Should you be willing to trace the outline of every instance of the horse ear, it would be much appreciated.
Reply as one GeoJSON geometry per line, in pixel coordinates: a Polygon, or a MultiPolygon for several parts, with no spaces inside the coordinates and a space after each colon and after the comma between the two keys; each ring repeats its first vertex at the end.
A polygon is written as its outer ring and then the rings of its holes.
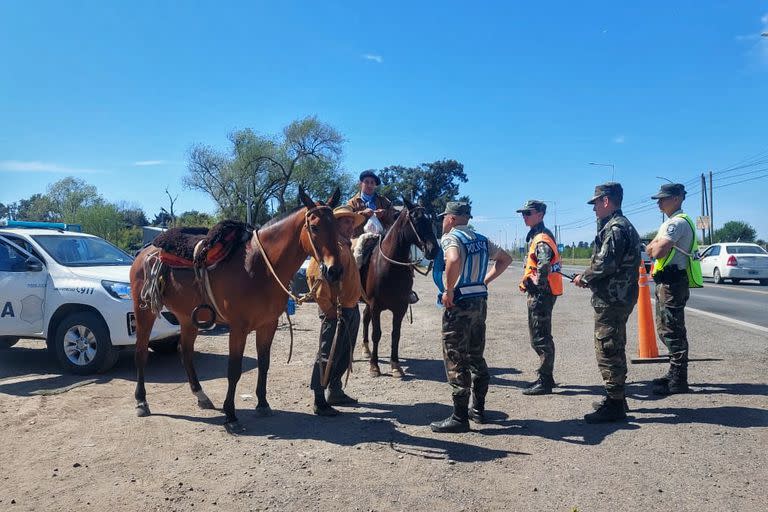
{"type": "Polygon", "coordinates": [[[303,186],[299,185],[299,197],[301,201],[304,205],[306,207],[309,209],[315,208],[316,204],[312,200],[305,192],[303,186]]]}
{"type": "Polygon", "coordinates": [[[416,206],[404,196],[402,198],[405,206],[406,206],[408,210],[411,210],[416,206]]]}
{"type": "Polygon", "coordinates": [[[332,208],[334,208],[338,206],[340,198],[340,194],[341,194],[339,187],[337,187],[332,195],[328,200],[326,204],[332,208]]]}

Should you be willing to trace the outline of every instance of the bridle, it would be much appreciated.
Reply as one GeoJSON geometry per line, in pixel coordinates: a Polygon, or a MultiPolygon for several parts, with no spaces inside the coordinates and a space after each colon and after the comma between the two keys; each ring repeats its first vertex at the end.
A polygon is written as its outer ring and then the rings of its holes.
{"type": "MultiPolygon", "coordinates": [[[[257,230],[254,230],[251,243],[254,250],[258,250],[263,256],[265,262],[271,274],[282,290],[293,300],[298,304],[301,304],[312,299],[320,283],[321,279],[316,280],[311,290],[307,293],[300,296],[294,295],[282,282],[279,278],[260,240],[257,230]]],[[[303,227],[307,232],[310,245],[314,257],[319,263],[322,261],[312,236],[310,222],[309,223],[310,216],[321,210],[332,210],[331,206],[321,205],[307,210],[303,227]]]]}
{"type": "MultiPolygon", "coordinates": [[[[381,256],[387,261],[396,265],[416,268],[419,262],[415,261],[401,262],[388,257],[383,251],[382,246],[383,238],[380,234],[380,238],[378,246],[381,256]]],[[[422,252],[426,253],[426,245],[419,234],[413,222],[410,214],[410,210],[406,207],[406,218],[417,240],[417,247],[422,250],[422,252]]],[[[414,207],[414,211],[419,210],[424,210],[423,206],[414,207]]]]}

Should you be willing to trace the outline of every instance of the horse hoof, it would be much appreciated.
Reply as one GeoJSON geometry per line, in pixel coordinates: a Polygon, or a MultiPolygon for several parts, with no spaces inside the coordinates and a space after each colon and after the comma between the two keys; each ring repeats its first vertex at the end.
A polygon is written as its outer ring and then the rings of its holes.
{"type": "Polygon", "coordinates": [[[370,349],[369,348],[367,344],[364,344],[363,347],[363,354],[366,359],[370,359],[371,355],[370,349]]]}
{"type": "Polygon", "coordinates": [[[373,377],[379,377],[381,376],[381,372],[378,366],[371,366],[370,369],[370,375],[373,377]]]}
{"type": "Polygon", "coordinates": [[[404,374],[403,370],[398,366],[394,367],[393,366],[391,370],[392,374],[392,377],[400,379],[403,379],[405,375],[404,374]]]}
{"type": "Polygon", "coordinates": [[[198,400],[198,406],[200,409],[209,410],[215,409],[215,408],[214,404],[207,398],[203,400],[198,400]]]}
{"type": "Polygon", "coordinates": [[[226,422],[225,424],[225,428],[228,433],[232,435],[237,435],[245,431],[245,428],[241,425],[239,421],[235,420],[236,421],[226,422]]]}
{"type": "Polygon", "coordinates": [[[269,417],[274,415],[274,413],[270,407],[268,406],[264,406],[260,407],[256,407],[255,410],[255,415],[258,417],[269,417]]]}
{"type": "Polygon", "coordinates": [[[136,405],[136,415],[139,417],[143,417],[150,416],[151,414],[150,410],[147,403],[145,402],[136,405]]]}

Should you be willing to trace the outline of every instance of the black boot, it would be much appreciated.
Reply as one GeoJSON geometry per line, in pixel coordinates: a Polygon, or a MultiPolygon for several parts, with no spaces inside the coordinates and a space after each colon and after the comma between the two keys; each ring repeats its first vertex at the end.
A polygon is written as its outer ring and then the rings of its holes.
{"type": "Polygon", "coordinates": [[[354,405],[358,404],[358,400],[348,395],[342,390],[341,386],[335,386],[331,385],[329,389],[327,397],[327,403],[331,405],[354,405]]]}
{"type": "Polygon", "coordinates": [[[665,395],[689,393],[690,389],[688,385],[687,372],[687,364],[681,364],[679,365],[672,365],[670,369],[670,378],[666,385],[657,385],[653,390],[655,394],[661,395],[665,395]]]}
{"type": "Polygon", "coordinates": [[[414,304],[418,302],[419,300],[419,298],[415,291],[411,290],[409,296],[409,304],[414,304]]]}
{"type": "Polygon", "coordinates": [[[337,416],[341,413],[332,407],[325,398],[324,392],[321,388],[320,390],[315,390],[315,396],[313,408],[314,413],[319,416],[323,416],[328,417],[337,416]]]}
{"type": "MultiPolygon", "coordinates": [[[[592,406],[594,410],[598,410],[605,402],[606,398],[605,397],[602,401],[598,401],[592,402],[592,406]]],[[[624,403],[624,411],[627,412],[630,410],[627,402],[625,397],[623,401],[624,403]]]]}
{"type": "Polygon", "coordinates": [[[626,419],[624,399],[613,399],[607,396],[606,398],[597,410],[584,416],[585,421],[590,424],[614,422],[626,419]]]}
{"type": "Polygon", "coordinates": [[[528,387],[521,392],[525,395],[532,396],[543,395],[552,393],[552,389],[555,384],[553,378],[549,376],[540,375],[539,378],[528,387]]]}
{"type": "Polygon", "coordinates": [[[653,379],[652,384],[655,386],[666,386],[669,382],[671,378],[672,370],[670,364],[670,367],[665,375],[659,378],[653,379]]]}
{"type": "Polygon", "coordinates": [[[469,432],[468,407],[468,397],[454,397],[454,410],[452,415],[441,421],[432,422],[430,425],[432,431],[439,433],[460,433],[469,432]]]}
{"type": "Polygon", "coordinates": [[[468,412],[468,418],[478,424],[482,424],[486,423],[485,412],[485,397],[488,388],[487,384],[483,386],[477,386],[473,392],[472,397],[472,405],[468,412]]]}

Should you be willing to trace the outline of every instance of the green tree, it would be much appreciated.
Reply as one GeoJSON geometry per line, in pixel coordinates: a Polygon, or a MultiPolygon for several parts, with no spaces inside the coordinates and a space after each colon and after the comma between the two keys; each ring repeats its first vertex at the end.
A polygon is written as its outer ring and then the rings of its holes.
{"type": "Polygon", "coordinates": [[[47,195],[50,200],[55,212],[64,222],[73,223],[79,210],[83,208],[87,208],[104,202],[100,195],[99,195],[95,186],[88,184],[82,179],[76,178],[69,176],[48,186],[47,195]]]}
{"type": "Polygon", "coordinates": [[[123,217],[117,207],[113,204],[101,202],[90,206],[78,209],[71,223],[76,223],[81,225],[84,232],[90,233],[105,239],[113,243],[117,243],[118,237],[118,233],[125,228],[123,217]]]}
{"type": "Polygon", "coordinates": [[[143,233],[141,227],[131,226],[130,227],[121,229],[117,232],[116,237],[112,242],[119,247],[130,254],[133,254],[143,246],[143,233]]]}
{"type": "Polygon", "coordinates": [[[194,210],[184,212],[177,217],[176,222],[176,226],[197,227],[211,227],[216,223],[216,219],[212,216],[203,212],[199,212],[194,210]]]}
{"type": "Polygon", "coordinates": [[[728,221],[721,228],[714,231],[713,236],[713,242],[753,242],[756,238],[756,231],[752,226],[745,222],[741,221],[728,221]]]}
{"type": "Polygon", "coordinates": [[[58,214],[56,206],[47,195],[37,193],[26,199],[21,199],[18,204],[15,216],[18,220],[51,222],[62,221],[61,216],[58,214]]]}

